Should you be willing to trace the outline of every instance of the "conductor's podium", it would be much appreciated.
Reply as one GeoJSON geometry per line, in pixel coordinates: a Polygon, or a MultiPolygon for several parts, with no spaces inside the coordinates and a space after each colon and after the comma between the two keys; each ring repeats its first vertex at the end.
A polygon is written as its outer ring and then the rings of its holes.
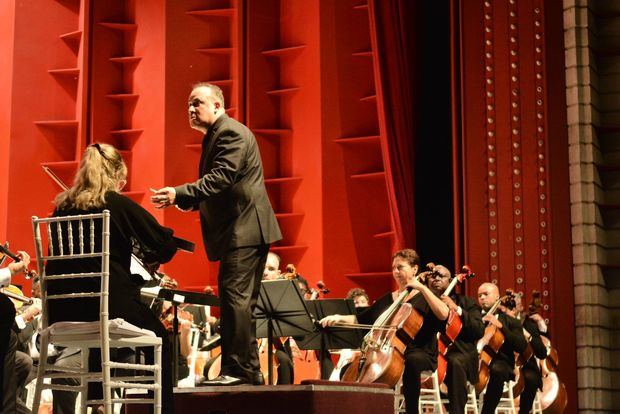
{"type": "MultiPolygon", "coordinates": [[[[175,413],[232,414],[269,414],[280,413],[313,414],[337,413],[344,414],[352,413],[359,414],[388,414],[394,412],[394,390],[383,384],[362,384],[313,380],[305,381],[299,385],[252,386],[246,385],[227,387],[211,387],[177,388],[174,393],[175,405],[175,413]]],[[[152,408],[140,405],[128,405],[127,414],[146,414],[152,408]]]]}

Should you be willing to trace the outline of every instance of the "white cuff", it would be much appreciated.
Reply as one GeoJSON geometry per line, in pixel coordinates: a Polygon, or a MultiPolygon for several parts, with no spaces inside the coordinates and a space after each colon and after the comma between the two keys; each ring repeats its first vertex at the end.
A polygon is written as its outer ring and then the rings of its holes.
{"type": "Polygon", "coordinates": [[[460,316],[462,316],[463,312],[462,308],[459,305],[456,309],[457,314],[460,316]]]}
{"type": "Polygon", "coordinates": [[[11,273],[9,268],[5,267],[0,269],[0,287],[8,286],[11,282],[11,273]]]}
{"type": "Polygon", "coordinates": [[[26,324],[22,316],[23,315],[17,315],[15,318],[15,322],[20,330],[24,329],[26,326],[26,324]]]}

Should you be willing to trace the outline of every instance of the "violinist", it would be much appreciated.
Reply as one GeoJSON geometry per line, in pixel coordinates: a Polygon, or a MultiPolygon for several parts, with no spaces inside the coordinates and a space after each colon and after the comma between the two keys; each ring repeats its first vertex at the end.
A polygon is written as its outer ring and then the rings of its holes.
{"type": "Polygon", "coordinates": [[[499,289],[494,283],[483,283],[478,290],[478,302],[482,310],[483,316],[482,320],[488,324],[494,326],[503,333],[505,340],[492,362],[490,366],[490,375],[484,398],[481,414],[493,414],[502,396],[504,384],[510,380],[514,379],[515,353],[521,353],[526,347],[526,341],[522,329],[520,321],[508,315],[505,307],[501,306],[497,314],[487,313],[500,298],[499,289]]]}
{"type": "Polygon", "coordinates": [[[448,306],[439,299],[429,288],[414,277],[418,272],[420,259],[416,251],[412,249],[404,249],[395,253],[392,258],[392,274],[398,286],[397,291],[388,293],[380,298],[367,309],[357,315],[331,315],[324,318],[319,322],[324,326],[333,326],[340,323],[353,324],[358,321],[365,324],[372,324],[393,303],[398,296],[408,288],[413,289],[407,300],[412,306],[423,318],[423,324],[415,337],[407,346],[405,352],[405,365],[403,377],[403,387],[407,414],[418,413],[418,403],[420,392],[420,379],[422,371],[434,371],[437,367],[437,333],[442,329],[449,314],[448,306]]]}
{"type": "Polygon", "coordinates": [[[365,290],[361,288],[353,288],[346,294],[346,299],[353,300],[355,308],[365,308],[369,306],[369,297],[365,290]]]}
{"type": "MultiPolygon", "coordinates": [[[[316,354],[320,362],[319,363],[321,371],[320,374],[320,378],[327,381],[331,376],[334,370],[334,365],[332,360],[330,351],[325,349],[324,353],[317,349],[316,354]]],[[[305,300],[314,300],[318,299],[319,291],[311,288],[307,280],[298,273],[294,277],[298,284],[301,292],[305,300]]]]}
{"type": "MultiPolygon", "coordinates": [[[[547,350],[541,339],[541,334],[547,335],[547,325],[538,311],[539,306],[535,305],[535,299],[529,307],[528,313],[524,313],[524,308],[521,295],[517,295],[515,299],[515,316],[523,323],[523,328],[527,333],[525,338],[529,337],[529,343],[536,358],[531,357],[526,361],[522,367],[521,372],[524,382],[524,388],[520,395],[519,414],[526,414],[530,412],[536,395],[537,389],[542,389],[542,376],[540,367],[535,358],[542,360],[547,357],[547,350]]],[[[539,292],[533,292],[534,296],[539,292]]]]}
{"type": "Polygon", "coordinates": [[[481,314],[481,309],[473,298],[453,292],[448,296],[443,295],[451,280],[452,276],[449,270],[441,265],[436,265],[427,280],[430,289],[447,305],[451,312],[456,312],[459,316],[463,325],[456,340],[449,348],[446,357],[448,363],[446,378],[444,382],[448,388],[449,412],[463,414],[467,400],[467,381],[474,385],[478,379],[478,354],[476,346],[477,342],[484,334],[484,326],[481,314]]]}
{"type": "MultiPolygon", "coordinates": [[[[275,354],[277,369],[277,384],[294,384],[294,370],[292,344],[292,340],[289,336],[288,338],[274,338],[273,342],[275,349],[275,354]]],[[[285,279],[280,270],[281,258],[275,252],[269,252],[268,254],[263,273],[263,280],[274,280],[285,279]]]]}
{"type": "MultiPolygon", "coordinates": [[[[351,349],[340,349],[338,362],[329,380],[342,380],[342,377],[346,371],[354,357],[359,351],[351,349]]],[[[353,288],[348,291],[346,298],[348,300],[352,300],[357,311],[361,312],[369,306],[369,297],[365,290],[361,288],[353,288]]]]}
{"type": "Polygon", "coordinates": [[[281,272],[280,267],[281,260],[280,256],[273,252],[269,252],[265,264],[262,280],[274,280],[285,279],[281,272]]]}
{"type": "MultiPolygon", "coordinates": [[[[17,381],[14,375],[17,342],[17,338],[12,329],[15,319],[16,313],[15,306],[6,295],[0,293],[0,389],[2,397],[0,400],[0,409],[4,412],[15,412],[16,408],[17,392],[17,381]]],[[[18,251],[17,257],[21,260],[12,262],[7,266],[0,269],[0,287],[8,286],[11,282],[12,276],[17,274],[26,272],[30,261],[30,256],[25,251],[18,251]]]]}
{"type": "MultiPolygon", "coordinates": [[[[56,197],[54,216],[62,216],[100,212],[107,208],[110,212],[110,245],[109,308],[110,318],[121,318],[134,325],[152,331],[162,339],[162,376],[163,412],[173,413],[172,377],[171,372],[172,360],[167,331],[157,317],[140,299],[140,290],[131,277],[130,265],[132,251],[145,263],[166,263],[176,254],[176,244],[173,238],[173,231],[160,225],[150,213],[120,192],[126,183],[127,168],[120,154],[113,146],[105,144],[94,144],[86,147],[73,186],[56,197]]],[[[49,304],[49,324],[61,321],[93,321],[99,318],[99,299],[79,298],[53,302],[49,304]]],[[[82,259],[70,261],[51,261],[46,268],[47,274],[74,273],[96,271],[101,268],[98,259],[82,259]]],[[[100,287],[99,279],[84,278],[70,281],[58,280],[51,281],[47,286],[48,294],[61,294],[69,290],[98,291],[100,287]]],[[[89,368],[97,371],[100,364],[99,352],[90,352],[89,368]]],[[[101,398],[102,388],[98,383],[97,387],[89,387],[89,399],[101,398]]],[[[146,353],[146,363],[153,363],[153,353],[150,348],[146,353]]],[[[86,227],[84,237],[88,239],[90,230],[86,227]]],[[[54,245],[59,246],[58,240],[54,240],[54,245]]]]}

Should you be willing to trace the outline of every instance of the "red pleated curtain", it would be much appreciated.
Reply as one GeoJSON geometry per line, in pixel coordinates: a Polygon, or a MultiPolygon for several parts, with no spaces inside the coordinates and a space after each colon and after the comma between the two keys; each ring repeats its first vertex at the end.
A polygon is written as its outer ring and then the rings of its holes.
{"type": "Polygon", "coordinates": [[[415,247],[414,184],[413,169],[415,144],[414,90],[416,71],[413,61],[415,15],[413,2],[406,0],[368,0],[371,38],[374,54],[374,68],[381,142],[388,195],[391,210],[393,227],[395,234],[395,248],[415,247]]]}

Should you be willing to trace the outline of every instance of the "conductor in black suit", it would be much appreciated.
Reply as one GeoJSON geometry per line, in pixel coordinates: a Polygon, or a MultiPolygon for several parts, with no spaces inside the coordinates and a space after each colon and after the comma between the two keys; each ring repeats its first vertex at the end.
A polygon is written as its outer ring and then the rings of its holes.
{"type": "Polygon", "coordinates": [[[256,139],[248,128],[225,114],[223,93],[219,87],[205,82],[194,85],[188,101],[190,126],[204,133],[198,180],[175,187],[166,187],[154,192],[151,199],[158,209],[174,205],[183,210],[199,210],[203,237],[209,261],[220,261],[218,282],[221,310],[222,368],[219,376],[208,385],[231,385],[261,382],[253,316],[270,243],[281,239],[281,233],[265,189],[262,164],[256,139]]]}

